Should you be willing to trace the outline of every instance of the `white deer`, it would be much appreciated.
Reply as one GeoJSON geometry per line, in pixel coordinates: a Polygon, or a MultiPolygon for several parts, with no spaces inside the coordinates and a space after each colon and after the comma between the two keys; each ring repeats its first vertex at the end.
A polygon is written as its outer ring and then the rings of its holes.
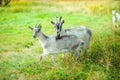
{"type": "Polygon", "coordinates": [[[81,47],[81,49],[82,49],[85,43],[84,42],[81,38],[81,40],[77,37],[73,35],[61,36],[61,39],[60,40],[56,40],[56,37],[54,36],[46,36],[46,35],[42,33],[41,28],[42,28],[40,24],[37,26],[38,27],[33,28],[29,26],[30,29],[34,32],[33,35],[34,38],[38,37],[40,42],[43,49],[43,52],[40,57],[40,62],[41,62],[43,57],[49,54],[53,55],[53,62],[55,62],[55,56],[58,52],[59,53],[63,52],[61,53],[66,52],[72,52],[74,54],[75,58],[76,59],[77,59],[79,54],[78,53],[81,47]]]}

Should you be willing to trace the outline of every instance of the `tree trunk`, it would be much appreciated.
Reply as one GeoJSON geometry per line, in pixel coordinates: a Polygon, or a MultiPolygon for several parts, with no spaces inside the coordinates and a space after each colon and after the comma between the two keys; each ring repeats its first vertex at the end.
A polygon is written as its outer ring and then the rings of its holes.
{"type": "Polygon", "coordinates": [[[0,6],[2,6],[2,0],[0,0],[0,6]]]}
{"type": "Polygon", "coordinates": [[[4,0],[4,4],[5,6],[9,4],[11,0],[4,0]]]}

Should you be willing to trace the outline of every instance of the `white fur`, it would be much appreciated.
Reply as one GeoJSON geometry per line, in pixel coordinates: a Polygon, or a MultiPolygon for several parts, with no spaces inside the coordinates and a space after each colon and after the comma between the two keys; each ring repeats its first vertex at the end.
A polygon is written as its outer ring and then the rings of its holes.
{"type": "Polygon", "coordinates": [[[60,34],[63,35],[75,35],[76,36],[80,39],[82,39],[85,43],[84,47],[83,45],[83,50],[82,50],[84,54],[85,50],[86,52],[87,50],[88,49],[90,45],[90,41],[92,36],[92,34],[91,30],[88,29],[84,26],[79,26],[81,27],[76,27],[68,29],[62,29],[60,34]],[[86,32],[89,31],[91,33],[86,32]]]}
{"type": "Polygon", "coordinates": [[[84,44],[85,44],[83,40],[78,38],[79,37],[77,37],[73,35],[67,35],[67,37],[64,37],[59,40],[58,39],[57,41],[55,36],[47,36],[41,32],[41,27],[36,27],[38,28],[29,28],[32,29],[34,33],[33,32],[33,36],[34,38],[38,37],[40,42],[43,49],[43,53],[41,54],[40,61],[41,62],[43,57],[49,54],[53,55],[53,62],[55,62],[55,56],[57,53],[66,52],[70,52],[74,53],[76,59],[77,59],[79,54],[78,53],[80,49],[82,49],[84,44]]]}
{"type": "Polygon", "coordinates": [[[120,13],[119,15],[116,11],[112,11],[113,18],[112,16],[113,25],[114,27],[118,27],[120,23],[120,13]]]}

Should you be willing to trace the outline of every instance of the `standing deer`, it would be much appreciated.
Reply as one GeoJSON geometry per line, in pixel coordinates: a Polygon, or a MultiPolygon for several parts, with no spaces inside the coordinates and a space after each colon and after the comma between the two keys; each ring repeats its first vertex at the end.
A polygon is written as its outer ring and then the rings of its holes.
{"type": "Polygon", "coordinates": [[[39,24],[38,26],[33,28],[29,26],[29,27],[33,32],[33,38],[34,38],[38,37],[42,47],[43,48],[43,52],[40,57],[40,62],[41,62],[43,57],[49,54],[50,54],[54,57],[52,58],[54,63],[55,63],[55,56],[57,53],[66,52],[72,52],[74,55],[76,60],[78,57],[78,53],[81,47],[81,49],[82,49],[85,43],[84,42],[82,39],[80,39],[74,35],[71,35],[61,36],[61,39],[58,40],[57,41],[55,36],[46,36],[41,30],[42,26],[39,24]]]}

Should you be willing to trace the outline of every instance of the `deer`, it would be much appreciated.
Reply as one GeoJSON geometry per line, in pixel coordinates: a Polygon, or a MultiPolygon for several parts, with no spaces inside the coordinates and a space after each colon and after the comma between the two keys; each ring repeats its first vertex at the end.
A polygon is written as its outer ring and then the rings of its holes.
{"type": "MultiPolygon", "coordinates": [[[[87,28],[84,26],[80,26],[67,29],[62,29],[62,26],[64,22],[64,20],[62,20],[62,16],[60,16],[60,18],[58,20],[56,19],[55,23],[54,21],[51,21],[51,24],[53,24],[57,34],[56,37],[56,39],[60,39],[61,37],[59,36],[68,35],[73,35],[77,36],[81,41],[81,39],[87,44],[83,44],[85,45],[82,47],[84,47],[82,51],[84,51],[81,53],[85,53],[87,50],[89,48],[92,35],[92,34],[91,30],[87,28]]],[[[57,18],[59,17],[55,17],[57,18]]]]}
{"type": "Polygon", "coordinates": [[[40,57],[40,64],[42,61],[43,57],[50,54],[51,56],[52,54],[52,60],[54,64],[56,61],[56,56],[55,58],[56,54],[61,53],[71,52],[74,56],[75,60],[77,60],[79,53],[80,47],[82,51],[82,49],[85,43],[84,42],[82,39],[80,39],[74,35],[67,35],[61,36],[61,39],[57,40],[56,41],[56,36],[48,36],[46,35],[41,31],[42,27],[40,24],[37,26],[36,25],[33,29],[30,25],[29,27],[33,32],[33,38],[37,38],[38,37],[40,43],[43,50],[43,52],[40,57]]]}

